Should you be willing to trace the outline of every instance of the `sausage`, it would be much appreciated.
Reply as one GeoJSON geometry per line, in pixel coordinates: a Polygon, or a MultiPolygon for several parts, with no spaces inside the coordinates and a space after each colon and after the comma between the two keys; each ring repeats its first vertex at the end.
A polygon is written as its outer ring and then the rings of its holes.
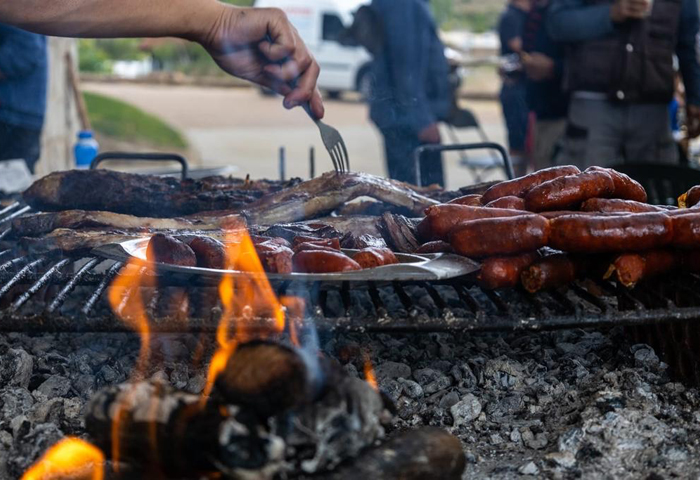
{"type": "Polygon", "coordinates": [[[398,260],[392,251],[388,249],[374,248],[365,248],[351,257],[364,269],[375,268],[381,266],[394,264],[398,263],[398,260]]]}
{"type": "Polygon", "coordinates": [[[295,272],[308,273],[332,273],[359,270],[361,269],[360,265],[352,259],[340,252],[330,251],[307,250],[295,253],[293,257],[293,268],[295,272]]]}
{"type": "Polygon", "coordinates": [[[299,245],[293,249],[294,253],[302,251],[326,251],[337,252],[338,250],[331,247],[314,243],[303,243],[299,245]]]}
{"type": "Polygon", "coordinates": [[[647,193],[642,185],[624,173],[608,168],[593,166],[585,170],[585,172],[591,172],[595,171],[608,173],[614,181],[614,198],[629,200],[646,203],[648,198],[647,193]]]}
{"type": "Polygon", "coordinates": [[[685,193],[678,198],[678,203],[679,207],[684,208],[700,207],[700,186],[695,186],[685,193]]]}
{"type": "Polygon", "coordinates": [[[515,196],[522,197],[533,188],[543,183],[562,176],[580,174],[579,168],[575,166],[558,166],[544,169],[534,172],[519,178],[498,183],[489,188],[484,194],[482,198],[482,203],[487,204],[496,199],[507,196],[515,196]]]}
{"type": "Polygon", "coordinates": [[[462,196],[449,201],[448,204],[455,204],[473,206],[482,206],[482,195],[476,194],[470,194],[468,195],[462,196]]]}
{"type": "Polygon", "coordinates": [[[592,198],[585,201],[581,206],[581,211],[612,213],[636,213],[659,212],[667,211],[666,209],[645,203],[632,200],[597,198],[592,198]]]}
{"type": "Polygon", "coordinates": [[[689,251],[681,252],[680,265],[683,270],[688,271],[694,273],[700,273],[700,250],[693,250],[689,251]]]}
{"type": "Polygon", "coordinates": [[[624,212],[593,212],[583,211],[561,210],[557,210],[555,211],[539,212],[538,214],[548,219],[552,219],[564,216],[574,215],[594,217],[602,217],[619,216],[629,214],[624,212]]]}
{"type": "Polygon", "coordinates": [[[492,257],[485,259],[482,263],[480,271],[477,276],[477,280],[482,288],[490,290],[502,288],[511,288],[517,286],[520,281],[521,273],[539,257],[538,252],[530,252],[516,256],[492,257]]]}
{"type": "Polygon", "coordinates": [[[450,234],[450,242],[456,253],[469,257],[484,257],[510,255],[532,251],[547,245],[550,229],[549,220],[539,215],[531,214],[522,214],[515,217],[491,218],[467,221],[454,228],[450,234]]]}
{"type": "Polygon", "coordinates": [[[186,244],[180,240],[169,235],[159,233],[152,236],[148,243],[147,247],[146,256],[149,261],[159,263],[190,267],[195,267],[197,264],[197,259],[194,251],[186,244]]]}
{"type": "Polygon", "coordinates": [[[485,207],[490,208],[502,208],[520,210],[525,210],[525,206],[524,201],[522,198],[514,196],[505,196],[507,197],[502,197],[486,204],[485,207]]]}
{"type": "Polygon", "coordinates": [[[628,288],[633,288],[640,280],[650,278],[667,272],[673,269],[678,265],[679,261],[678,255],[674,252],[670,250],[656,250],[637,254],[635,253],[626,253],[619,256],[614,260],[605,276],[606,280],[614,275],[619,283],[628,288]]]}
{"type": "Polygon", "coordinates": [[[557,253],[542,258],[536,261],[523,271],[520,278],[523,286],[528,292],[533,293],[543,290],[565,286],[572,282],[582,273],[584,263],[577,257],[564,253],[557,253]]]}
{"type": "Polygon", "coordinates": [[[448,253],[454,253],[454,250],[450,244],[446,242],[441,240],[436,241],[428,242],[420,246],[414,253],[419,254],[425,254],[448,253]]]}
{"type": "Polygon", "coordinates": [[[545,182],[529,191],[524,197],[526,210],[536,212],[550,210],[561,210],[576,206],[591,198],[612,196],[614,189],[614,183],[610,175],[605,172],[595,171],[561,177],[545,182]]]}
{"type": "Polygon", "coordinates": [[[671,216],[673,224],[673,246],[680,248],[700,248],[700,212],[695,213],[679,214],[671,216]]]}
{"type": "Polygon", "coordinates": [[[336,250],[340,250],[340,242],[339,238],[321,238],[311,237],[299,235],[295,237],[292,243],[293,250],[295,249],[300,245],[306,243],[310,243],[315,245],[324,246],[332,248],[336,250]]]}
{"type": "Polygon", "coordinates": [[[196,259],[196,265],[199,267],[215,269],[224,269],[226,264],[226,254],[225,247],[223,243],[213,238],[204,236],[197,236],[185,242],[194,252],[196,259]]]}
{"type": "Polygon", "coordinates": [[[558,217],[551,220],[551,232],[549,240],[549,246],[556,249],[570,252],[591,253],[619,252],[628,251],[640,251],[660,248],[669,244],[673,237],[673,230],[672,219],[664,213],[642,213],[638,214],[602,216],[578,215],[571,215],[558,217]]]}
{"type": "Polygon", "coordinates": [[[292,261],[294,253],[290,248],[272,243],[265,242],[256,246],[256,251],[264,270],[269,273],[288,274],[293,272],[293,265],[292,261]]]}
{"type": "Polygon", "coordinates": [[[520,216],[524,212],[517,210],[477,207],[452,204],[442,204],[429,207],[426,211],[426,217],[417,224],[417,232],[419,239],[423,242],[427,242],[435,240],[446,240],[450,231],[457,225],[465,221],[487,218],[514,216],[520,216]]]}

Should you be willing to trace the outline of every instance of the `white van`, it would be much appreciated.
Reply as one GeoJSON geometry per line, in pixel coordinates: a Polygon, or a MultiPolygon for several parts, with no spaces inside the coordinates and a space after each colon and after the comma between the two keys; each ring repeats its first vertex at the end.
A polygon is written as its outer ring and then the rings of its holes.
{"type": "Polygon", "coordinates": [[[354,12],[362,5],[370,2],[370,0],[255,0],[255,7],[269,8],[273,7],[282,9],[296,28],[321,67],[321,71],[318,83],[319,88],[327,93],[331,97],[338,97],[342,92],[355,91],[366,94],[370,87],[369,64],[371,57],[363,47],[346,47],[337,42],[338,35],[347,27],[352,24],[354,12]]]}

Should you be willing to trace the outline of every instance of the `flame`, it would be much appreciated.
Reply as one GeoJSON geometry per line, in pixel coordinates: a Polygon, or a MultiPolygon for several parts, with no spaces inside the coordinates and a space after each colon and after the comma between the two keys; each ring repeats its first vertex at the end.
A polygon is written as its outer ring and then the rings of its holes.
{"type": "Polygon", "coordinates": [[[370,359],[369,353],[365,351],[363,354],[364,362],[364,372],[365,380],[374,390],[378,390],[378,385],[373,365],[370,359]]]}
{"type": "Polygon", "coordinates": [[[62,440],[49,449],[21,478],[27,480],[100,480],[104,478],[103,466],[105,459],[103,453],[96,447],[80,439],[69,437],[62,440]]]}

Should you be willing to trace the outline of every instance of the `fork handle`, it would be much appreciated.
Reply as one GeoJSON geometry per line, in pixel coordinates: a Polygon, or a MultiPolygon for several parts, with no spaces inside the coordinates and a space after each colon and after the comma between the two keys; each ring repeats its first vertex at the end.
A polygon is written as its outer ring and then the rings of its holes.
{"type": "Polygon", "coordinates": [[[309,102],[305,102],[300,105],[311,119],[315,122],[318,122],[318,119],[314,114],[311,109],[310,103],[309,102]]]}

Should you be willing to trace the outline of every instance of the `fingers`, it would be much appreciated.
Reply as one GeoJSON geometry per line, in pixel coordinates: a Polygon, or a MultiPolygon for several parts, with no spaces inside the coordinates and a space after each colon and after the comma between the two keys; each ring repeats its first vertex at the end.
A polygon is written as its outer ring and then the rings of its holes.
{"type": "Polygon", "coordinates": [[[317,87],[317,80],[320,73],[320,66],[314,61],[312,61],[306,70],[301,73],[296,82],[296,85],[290,93],[286,95],[284,104],[286,108],[292,108],[305,102],[309,102],[316,93],[317,87]]]}

